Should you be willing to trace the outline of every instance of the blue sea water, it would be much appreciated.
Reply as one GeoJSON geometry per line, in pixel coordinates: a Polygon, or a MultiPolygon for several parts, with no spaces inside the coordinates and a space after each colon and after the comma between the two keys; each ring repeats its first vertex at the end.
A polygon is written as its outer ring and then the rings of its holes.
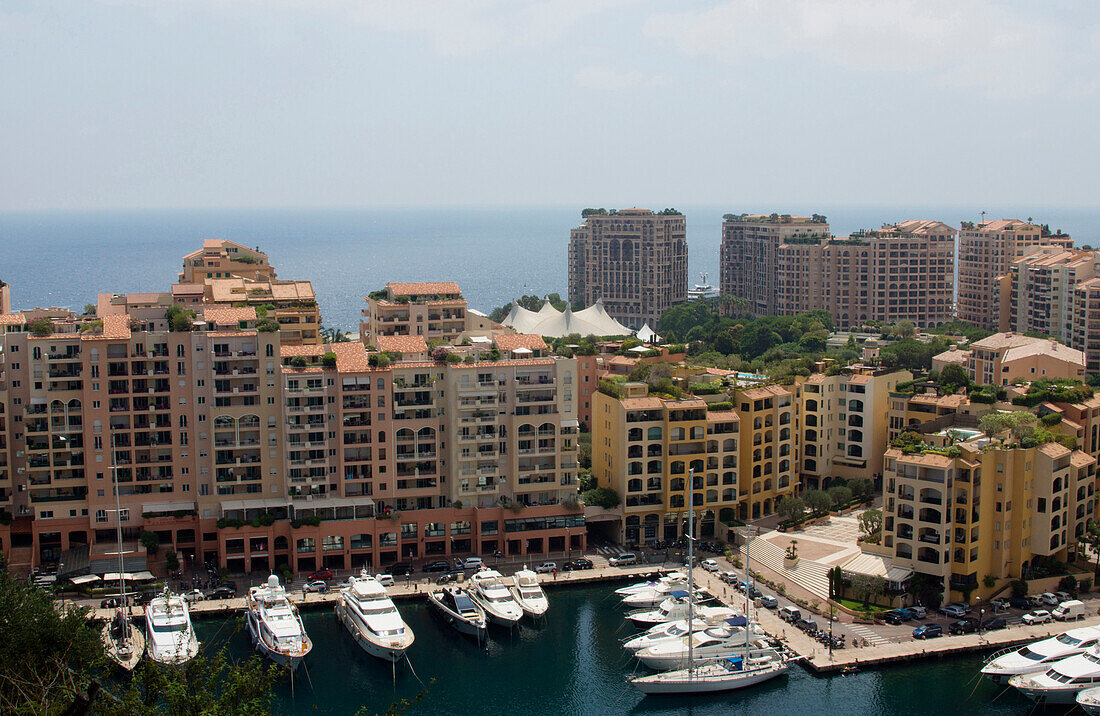
{"type": "MultiPolygon", "coordinates": [[[[0,213],[0,279],[12,284],[14,309],[51,306],[78,308],[95,301],[96,293],[163,291],[175,280],[183,255],[201,246],[203,238],[227,238],[268,252],[281,278],[311,279],[318,296],[325,325],[357,330],[364,295],[390,281],[457,280],[471,306],[487,312],[521,294],[566,293],[566,252],[570,229],[580,224],[580,207],[535,207],[531,208],[163,210],[131,211],[0,213]]],[[[791,213],[825,213],[837,236],[906,218],[934,218],[956,225],[962,220],[978,220],[978,210],[946,207],[794,207],[791,213]]],[[[756,207],[680,207],[687,216],[690,282],[705,271],[716,286],[722,213],[762,210],[756,207]]],[[[1078,244],[1100,244],[1100,208],[986,207],[989,216],[1033,217],[1070,233],[1078,244]]]]}

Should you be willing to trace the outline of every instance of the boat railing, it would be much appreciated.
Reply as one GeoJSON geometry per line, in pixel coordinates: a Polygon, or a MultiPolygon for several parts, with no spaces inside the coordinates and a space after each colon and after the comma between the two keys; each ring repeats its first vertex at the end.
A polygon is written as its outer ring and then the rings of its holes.
{"type": "Polygon", "coordinates": [[[1021,648],[1018,644],[1001,650],[989,656],[984,663],[989,664],[1004,655],[1017,651],[1021,648]]]}

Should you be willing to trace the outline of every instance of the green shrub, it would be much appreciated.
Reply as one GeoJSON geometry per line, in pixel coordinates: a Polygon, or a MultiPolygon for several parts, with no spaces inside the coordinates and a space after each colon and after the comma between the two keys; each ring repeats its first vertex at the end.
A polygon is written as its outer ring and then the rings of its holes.
{"type": "Polygon", "coordinates": [[[328,367],[335,368],[337,363],[337,355],[333,352],[327,352],[322,356],[321,360],[322,366],[328,367]]]}

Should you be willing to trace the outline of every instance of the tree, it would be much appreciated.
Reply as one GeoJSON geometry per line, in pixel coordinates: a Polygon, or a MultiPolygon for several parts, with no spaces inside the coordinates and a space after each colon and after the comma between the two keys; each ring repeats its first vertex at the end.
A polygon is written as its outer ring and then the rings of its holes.
{"type": "Polygon", "coordinates": [[[833,502],[828,494],[820,490],[810,490],[803,493],[802,498],[807,508],[809,508],[814,515],[819,515],[828,511],[833,502]]]}
{"type": "Polygon", "coordinates": [[[84,305],[83,312],[86,315],[95,315],[97,312],[97,308],[96,304],[89,303],[84,305]]]}
{"type": "Polygon", "coordinates": [[[188,332],[192,330],[195,313],[178,304],[174,304],[166,310],[165,317],[168,322],[170,332],[188,332]]]}
{"type": "Polygon", "coordinates": [[[871,499],[874,493],[874,486],[872,480],[865,478],[853,478],[845,484],[852,493],[853,497],[863,501],[871,499]]]}
{"type": "Polygon", "coordinates": [[[937,385],[943,393],[955,393],[961,387],[968,387],[971,383],[970,378],[962,367],[957,364],[952,363],[945,366],[941,371],[937,379],[937,385]]]}
{"type": "Polygon", "coordinates": [[[897,324],[896,329],[897,335],[906,338],[914,336],[916,332],[914,322],[908,319],[902,319],[897,324]]]}
{"type": "Polygon", "coordinates": [[[776,510],[780,515],[792,522],[799,520],[804,515],[806,507],[805,501],[798,497],[784,497],[779,500],[776,510]]]}
{"type": "Polygon", "coordinates": [[[330,367],[335,368],[337,364],[337,354],[333,352],[328,352],[323,355],[321,361],[322,365],[326,367],[330,367]]]}
{"type": "Polygon", "coordinates": [[[829,581],[829,599],[835,599],[842,598],[844,593],[844,580],[842,568],[838,564],[828,571],[829,581]]]}
{"type": "Polygon", "coordinates": [[[1035,428],[1038,419],[1034,414],[1024,411],[1001,412],[997,411],[988,411],[979,420],[979,428],[988,436],[992,437],[1009,430],[1015,437],[1020,438],[1030,434],[1035,428]]]}
{"type": "Polygon", "coordinates": [[[883,523],[883,516],[881,510],[872,508],[863,511],[858,518],[858,523],[860,531],[866,536],[868,540],[877,542],[880,535],[883,523]]]}
{"type": "Polygon", "coordinates": [[[42,316],[29,321],[26,325],[28,330],[33,336],[40,337],[45,337],[51,335],[54,331],[52,322],[48,317],[42,316]]]}
{"type": "Polygon", "coordinates": [[[597,506],[606,509],[612,509],[618,506],[621,501],[620,497],[614,489],[607,487],[598,487],[584,493],[581,498],[585,504],[591,506],[597,506]]]}
{"type": "Polygon", "coordinates": [[[173,550],[168,550],[165,555],[166,561],[166,568],[169,573],[179,571],[180,565],[177,553],[173,550]]]}
{"type": "Polygon", "coordinates": [[[1087,522],[1085,531],[1079,541],[1092,550],[1095,559],[1094,574],[1094,579],[1100,581],[1100,524],[1095,519],[1091,519],[1087,522]]]}
{"type": "Polygon", "coordinates": [[[835,509],[841,509],[849,504],[852,498],[852,492],[847,486],[833,486],[828,489],[827,493],[835,509]]]}
{"type": "Polygon", "coordinates": [[[876,597],[884,593],[886,585],[884,578],[870,575],[857,575],[852,580],[852,588],[857,597],[861,599],[864,607],[869,607],[876,597]]]}
{"type": "Polygon", "coordinates": [[[156,533],[149,531],[142,531],[140,538],[140,542],[146,549],[148,554],[155,555],[159,549],[159,538],[156,533]]]}

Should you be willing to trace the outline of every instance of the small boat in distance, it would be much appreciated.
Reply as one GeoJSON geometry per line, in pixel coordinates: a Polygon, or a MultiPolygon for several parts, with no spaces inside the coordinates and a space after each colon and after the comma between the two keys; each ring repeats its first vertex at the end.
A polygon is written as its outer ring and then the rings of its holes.
{"type": "Polygon", "coordinates": [[[534,619],[542,618],[547,611],[549,606],[547,598],[539,583],[537,575],[534,571],[527,569],[525,564],[524,569],[516,572],[514,576],[514,583],[510,590],[515,600],[526,615],[534,619]]]}
{"type": "Polygon", "coordinates": [[[485,635],[487,627],[487,620],[485,612],[480,606],[471,599],[465,590],[457,586],[452,585],[435,592],[429,592],[428,596],[429,604],[450,624],[460,633],[476,637],[480,642],[485,635]]]}
{"type": "Polygon", "coordinates": [[[651,579],[616,589],[614,592],[617,596],[624,597],[636,593],[644,589],[651,589],[660,584],[670,582],[679,585],[684,585],[687,581],[687,576],[682,572],[672,572],[662,577],[654,575],[651,579]]]}
{"type": "Polygon", "coordinates": [[[146,640],[150,658],[160,663],[171,665],[183,665],[197,654],[199,644],[190,617],[187,603],[181,596],[173,594],[166,588],[164,594],[151,600],[145,610],[146,628],[146,640]]]}
{"type": "Polygon", "coordinates": [[[278,665],[286,666],[293,672],[312,648],[312,644],[306,632],[297,608],[289,599],[277,576],[269,575],[266,585],[250,587],[247,598],[246,623],[255,648],[278,665]]]}
{"type": "Polygon", "coordinates": [[[382,584],[364,569],[359,577],[351,577],[347,587],[341,590],[335,609],[337,617],[362,648],[371,655],[390,661],[398,661],[415,640],[413,632],[404,621],[382,584]]]}

